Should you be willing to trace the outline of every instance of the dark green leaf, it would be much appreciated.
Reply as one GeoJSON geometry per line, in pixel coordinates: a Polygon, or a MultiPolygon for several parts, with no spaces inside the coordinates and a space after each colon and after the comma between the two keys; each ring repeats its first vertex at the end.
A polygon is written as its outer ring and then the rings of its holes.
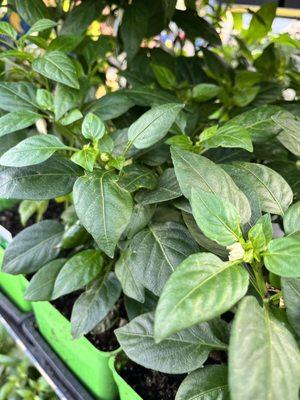
{"type": "Polygon", "coordinates": [[[285,303],[288,319],[298,336],[300,337],[300,279],[294,278],[281,278],[281,282],[283,293],[284,303],[285,303]]]}
{"type": "Polygon", "coordinates": [[[291,205],[288,209],[283,218],[284,230],[287,235],[295,232],[300,231],[300,201],[298,201],[298,202],[291,205]]]}
{"type": "Polygon", "coordinates": [[[9,245],[5,252],[3,267],[3,271],[11,274],[30,273],[36,271],[53,259],[58,255],[59,251],[58,245],[63,234],[63,225],[56,221],[52,220],[44,220],[21,231],[9,245]]]}
{"type": "Polygon", "coordinates": [[[35,93],[36,91],[34,87],[31,83],[19,81],[20,82],[0,82],[0,109],[7,111],[32,110],[36,110],[37,106],[35,99],[35,93]]]}
{"type": "Polygon", "coordinates": [[[155,343],[154,334],[154,313],[148,313],[139,316],[123,327],[116,330],[115,333],[122,348],[130,359],[145,367],[167,373],[183,373],[192,371],[200,367],[207,358],[211,349],[226,349],[226,345],[216,338],[210,326],[207,322],[173,335],[169,338],[158,344],[155,343]]]}
{"type": "Polygon", "coordinates": [[[118,180],[119,185],[130,192],[134,192],[141,188],[154,189],[157,185],[157,178],[153,171],[141,165],[137,164],[132,164],[124,168],[120,177],[119,182],[118,180]]]}
{"type": "Polygon", "coordinates": [[[228,310],[239,300],[244,296],[248,288],[249,275],[242,265],[228,262],[224,262],[215,255],[208,253],[199,253],[190,256],[179,265],[166,284],[160,297],[156,311],[155,328],[155,338],[160,341],[174,333],[186,328],[190,327],[198,323],[207,321],[218,316],[228,310]]]}
{"type": "Polygon", "coordinates": [[[36,112],[24,109],[26,110],[13,111],[1,117],[0,118],[0,137],[8,134],[28,127],[32,125],[42,117],[36,112]]]}

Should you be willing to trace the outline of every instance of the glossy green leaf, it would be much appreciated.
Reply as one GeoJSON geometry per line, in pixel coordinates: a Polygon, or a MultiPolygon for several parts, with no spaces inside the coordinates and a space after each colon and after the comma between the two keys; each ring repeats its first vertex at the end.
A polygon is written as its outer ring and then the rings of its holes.
{"type": "Polygon", "coordinates": [[[199,188],[197,189],[192,189],[191,202],[193,214],[198,226],[207,237],[215,241],[222,246],[227,246],[240,241],[242,234],[240,226],[240,217],[234,206],[229,202],[210,192],[206,192],[199,188]]]}
{"type": "Polygon", "coordinates": [[[44,110],[53,111],[54,107],[53,100],[53,96],[51,92],[45,89],[38,89],[36,95],[36,101],[39,107],[44,110]]]}
{"type": "Polygon", "coordinates": [[[186,228],[182,225],[176,222],[170,221],[171,222],[158,223],[152,224],[135,235],[131,242],[130,249],[131,254],[130,265],[139,280],[144,286],[155,294],[159,296],[167,280],[179,264],[189,255],[198,251],[198,247],[186,228]]]}
{"type": "Polygon", "coordinates": [[[53,290],[55,281],[66,260],[63,258],[59,258],[48,263],[41,268],[39,270],[31,279],[25,293],[24,298],[30,301],[47,301],[51,300],[53,290]]]}
{"type": "Polygon", "coordinates": [[[252,153],[253,149],[250,132],[246,129],[239,125],[233,124],[229,122],[216,130],[214,134],[206,138],[201,135],[200,138],[200,142],[202,142],[206,148],[225,147],[242,148],[252,153]]]}
{"type": "Polygon", "coordinates": [[[151,191],[141,191],[135,196],[135,200],[144,205],[149,204],[154,204],[162,202],[171,200],[182,196],[182,194],[176,178],[175,173],[173,168],[167,168],[160,177],[159,180],[158,187],[151,191]]]}
{"type": "Polygon", "coordinates": [[[286,277],[300,277],[300,268],[298,260],[299,260],[300,248],[300,231],[293,233],[288,236],[272,240],[269,244],[266,252],[264,255],[264,259],[265,265],[269,271],[281,276],[286,277]]]}
{"type": "Polygon", "coordinates": [[[61,83],[72,88],[79,89],[79,84],[76,70],[74,65],[71,59],[66,55],[62,52],[58,51],[47,52],[43,57],[38,58],[33,61],[32,66],[33,70],[48,78],[61,83]]]}
{"type": "Polygon", "coordinates": [[[170,69],[162,65],[150,64],[156,79],[160,86],[165,89],[170,90],[175,87],[176,87],[176,77],[170,69]]]}
{"type": "Polygon", "coordinates": [[[66,159],[54,156],[42,163],[34,166],[21,168],[7,167],[0,167],[0,197],[5,198],[36,200],[45,200],[54,198],[68,194],[71,192],[76,179],[82,174],[82,169],[66,159]]]}
{"type": "Polygon", "coordinates": [[[8,37],[14,40],[16,39],[18,34],[17,32],[10,23],[3,21],[1,21],[0,24],[0,34],[8,37]]]}
{"type": "Polygon", "coordinates": [[[266,141],[276,136],[281,130],[278,126],[273,119],[275,115],[279,115],[282,113],[282,109],[277,106],[269,105],[271,106],[261,106],[245,112],[231,119],[231,123],[241,126],[249,131],[253,140],[259,142],[266,141]]]}
{"type": "Polygon", "coordinates": [[[13,111],[0,117],[0,137],[17,131],[28,127],[32,125],[42,117],[36,112],[24,109],[26,110],[13,111]]]}
{"type": "Polygon", "coordinates": [[[300,201],[298,201],[290,206],[285,214],[283,218],[284,230],[287,235],[295,232],[300,231],[300,201]]]}
{"type": "Polygon", "coordinates": [[[154,189],[157,185],[157,176],[150,169],[136,163],[131,165],[130,165],[123,168],[122,173],[118,182],[120,186],[130,192],[134,192],[141,188],[154,189]]]}
{"type": "Polygon", "coordinates": [[[81,119],[83,116],[80,110],[78,109],[73,109],[65,114],[61,119],[60,117],[59,123],[64,126],[66,126],[72,124],[77,121],[81,119]]]}
{"type": "Polygon", "coordinates": [[[300,121],[294,118],[293,114],[286,112],[281,114],[273,116],[272,119],[282,130],[277,137],[281,144],[285,147],[291,152],[297,156],[300,156],[300,121]]]}
{"type": "Polygon", "coordinates": [[[227,377],[228,372],[226,365],[208,365],[189,374],[182,382],[176,394],[175,400],[229,400],[230,398],[227,377]]]}
{"type": "Polygon", "coordinates": [[[57,50],[66,53],[68,53],[72,51],[83,41],[83,37],[82,35],[78,35],[78,33],[74,33],[76,34],[68,35],[60,35],[51,41],[48,47],[48,51],[52,51],[57,50]]]}
{"type": "Polygon", "coordinates": [[[125,49],[127,56],[130,61],[132,60],[138,51],[143,38],[146,36],[148,25],[148,15],[145,9],[145,5],[142,1],[138,1],[133,3],[126,7],[120,29],[120,33],[125,49]]]}
{"type": "Polygon", "coordinates": [[[18,13],[27,23],[30,26],[42,18],[50,18],[50,11],[48,7],[46,7],[45,3],[38,0],[15,0],[15,5],[18,13]]]}
{"type": "Polygon", "coordinates": [[[75,183],[73,193],[76,212],[82,224],[93,237],[97,243],[100,249],[104,251],[109,257],[113,257],[115,247],[127,225],[130,220],[133,206],[131,196],[129,192],[120,187],[116,181],[116,177],[110,172],[99,172],[80,177],[75,183]]]}
{"type": "Polygon", "coordinates": [[[63,144],[57,136],[51,135],[36,135],[28,138],[22,141],[2,155],[0,158],[0,165],[11,167],[24,167],[41,163],[51,157],[56,151],[61,150],[68,149],[68,147],[63,144]]]}
{"type": "MultiPolygon", "coordinates": [[[[84,148],[76,152],[72,155],[71,160],[72,161],[86,170],[90,172],[92,172],[97,158],[98,152],[94,148],[88,147],[84,147],[84,148]]],[[[0,160],[1,162],[1,157],[0,160]]]]}
{"type": "Polygon", "coordinates": [[[63,225],[54,220],[44,220],[21,231],[9,245],[5,252],[2,270],[5,272],[12,274],[29,273],[36,271],[57,256],[59,252],[58,243],[59,245],[63,232],[63,225]]]}
{"type": "Polygon", "coordinates": [[[256,224],[250,229],[248,233],[248,237],[252,244],[254,252],[258,254],[266,250],[268,244],[272,239],[273,235],[273,231],[271,219],[270,214],[266,214],[257,220],[256,224]]]}
{"type": "Polygon", "coordinates": [[[49,19],[42,18],[33,24],[26,34],[26,35],[30,35],[35,32],[41,32],[52,28],[56,26],[57,24],[56,22],[49,19]]]}
{"type": "Polygon", "coordinates": [[[0,82],[0,109],[7,111],[32,110],[36,110],[37,106],[35,99],[35,87],[31,83],[27,82],[20,81],[18,82],[0,82]]]}
{"type": "Polygon", "coordinates": [[[171,276],[166,284],[160,297],[156,311],[155,324],[155,337],[158,342],[169,336],[173,333],[177,332],[201,322],[207,321],[227,311],[239,300],[244,296],[248,288],[249,275],[242,265],[228,262],[224,262],[215,255],[208,253],[198,253],[190,256],[180,264],[171,276]]]}
{"type": "Polygon", "coordinates": [[[89,283],[100,274],[103,264],[103,258],[101,252],[97,250],[89,249],[77,253],[66,262],[60,271],[56,279],[52,294],[52,300],[82,288],[89,283]]]}
{"type": "Polygon", "coordinates": [[[104,124],[100,118],[96,115],[92,113],[88,113],[85,117],[82,124],[82,133],[85,138],[92,140],[98,140],[102,138],[105,133],[106,128],[104,124]]]}
{"type": "Polygon", "coordinates": [[[178,114],[182,108],[182,105],[174,103],[170,103],[155,107],[151,109],[145,113],[137,120],[131,125],[128,131],[128,135],[129,143],[134,145],[136,148],[141,149],[147,148],[151,146],[163,138],[167,134],[175,120],[178,114]]]}
{"type": "Polygon", "coordinates": [[[155,211],[156,207],[155,205],[149,205],[135,204],[133,210],[130,221],[124,233],[127,237],[129,239],[131,239],[134,235],[147,226],[151,219],[155,211]]]}
{"type": "Polygon", "coordinates": [[[293,198],[293,193],[287,182],[276,172],[270,168],[264,165],[252,163],[241,162],[233,164],[237,169],[237,173],[245,177],[253,186],[259,198],[262,210],[274,214],[284,215],[285,212],[291,203],[293,198]]]}
{"type": "Polygon", "coordinates": [[[200,367],[207,358],[210,350],[215,349],[225,350],[228,346],[223,343],[215,336],[213,331],[207,322],[173,335],[159,344],[155,344],[154,333],[154,313],[151,312],[137,317],[125,326],[114,331],[122,348],[130,359],[145,367],[166,373],[183,373],[192,371],[200,367]]]}
{"type": "Polygon", "coordinates": [[[171,152],[176,175],[182,192],[185,197],[190,198],[192,187],[202,189],[220,196],[233,204],[238,211],[241,217],[243,223],[249,220],[251,213],[249,202],[246,197],[238,188],[230,176],[219,166],[207,158],[175,147],[172,147],[171,152]]]}
{"type": "Polygon", "coordinates": [[[130,260],[130,255],[128,251],[124,251],[121,255],[119,259],[115,265],[115,273],[121,284],[123,292],[127,296],[136,300],[140,302],[145,302],[144,288],[143,286],[136,276],[134,268],[131,267],[130,260]]]}
{"type": "Polygon", "coordinates": [[[127,112],[130,108],[134,106],[134,102],[125,95],[123,91],[118,91],[109,93],[99,99],[92,104],[89,111],[97,115],[104,121],[116,118],[127,112]]]}
{"type": "Polygon", "coordinates": [[[206,83],[201,83],[197,85],[192,89],[192,96],[195,101],[200,102],[204,102],[210,100],[214,98],[220,93],[221,89],[220,87],[214,84],[206,83]]]}
{"type": "Polygon", "coordinates": [[[81,294],[74,304],[71,317],[72,335],[74,339],[86,334],[94,328],[107,314],[111,310],[121,294],[121,288],[119,282],[113,273],[111,273],[106,277],[102,276],[95,280],[86,290],[83,294],[81,294]]]}
{"type": "Polygon", "coordinates": [[[73,108],[75,108],[80,100],[81,96],[79,91],[77,90],[61,84],[58,84],[56,88],[55,94],[54,97],[54,107],[55,119],[58,120],[67,112],[73,108]]]}
{"type": "Polygon", "coordinates": [[[266,36],[266,35],[271,28],[274,19],[276,15],[277,2],[272,2],[267,4],[264,4],[259,8],[257,12],[253,14],[250,24],[245,36],[249,43],[253,43],[256,41],[261,39],[266,36]]]}
{"type": "Polygon", "coordinates": [[[300,356],[298,347],[294,338],[287,328],[273,316],[271,312],[266,308],[262,308],[254,297],[249,296],[242,300],[239,306],[233,323],[229,351],[229,383],[231,399],[236,400],[270,399],[275,400],[289,399],[294,400],[298,399],[300,368],[300,356]]]}
{"type": "Polygon", "coordinates": [[[282,291],[288,319],[290,323],[299,337],[300,337],[300,278],[282,278],[281,281],[282,291]]]}

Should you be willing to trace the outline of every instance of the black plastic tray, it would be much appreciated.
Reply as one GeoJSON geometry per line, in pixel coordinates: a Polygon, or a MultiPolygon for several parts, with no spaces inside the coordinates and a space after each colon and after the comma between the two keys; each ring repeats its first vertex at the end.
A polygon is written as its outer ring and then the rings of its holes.
{"type": "Polygon", "coordinates": [[[63,400],[92,400],[94,399],[88,391],[84,387],[74,376],[42,337],[36,328],[33,313],[23,313],[17,309],[5,295],[0,292],[0,320],[19,347],[21,347],[34,366],[38,369],[41,374],[47,381],[59,398],[63,400]]]}

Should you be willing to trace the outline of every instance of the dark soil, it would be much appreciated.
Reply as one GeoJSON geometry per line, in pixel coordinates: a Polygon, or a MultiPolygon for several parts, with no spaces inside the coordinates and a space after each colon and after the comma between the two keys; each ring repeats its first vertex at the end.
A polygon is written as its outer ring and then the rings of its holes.
{"type": "MultiPolygon", "coordinates": [[[[123,299],[120,299],[116,305],[115,309],[110,312],[106,318],[99,325],[86,335],[87,339],[98,349],[102,351],[111,351],[115,350],[120,346],[113,331],[126,323],[126,313],[123,302],[123,299]],[[107,325],[108,329],[104,330],[107,325]]],[[[62,297],[51,302],[69,321],[71,319],[71,315],[73,306],[82,291],[77,291],[62,297]]]]}
{"type": "MultiPolygon", "coordinates": [[[[18,210],[19,205],[15,205],[10,209],[0,212],[0,224],[5,228],[14,236],[24,229],[25,227],[21,224],[19,215],[18,210]]],[[[63,205],[50,200],[48,208],[44,214],[43,219],[59,219],[61,214],[63,210],[63,205]]],[[[27,221],[26,227],[27,227],[36,223],[35,216],[33,216],[27,221]]]]}
{"type": "Polygon", "coordinates": [[[185,375],[175,375],[167,374],[147,369],[129,360],[119,373],[128,384],[145,400],[174,400],[178,389],[182,381],[185,377],[185,375]]]}

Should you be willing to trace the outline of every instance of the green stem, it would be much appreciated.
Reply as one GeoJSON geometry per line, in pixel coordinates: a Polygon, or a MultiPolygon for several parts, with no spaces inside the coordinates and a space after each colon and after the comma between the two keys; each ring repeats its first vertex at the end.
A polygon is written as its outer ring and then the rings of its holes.
{"type": "Polygon", "coordinates": [[[257,286],[262,297],[263,298],[265,298],[265,295],[267,290],[265,282],[262,271],[262,265],[261,263],[254,260],[253,263],[251,263],[255,277],[256,278],[257,286]]]}

